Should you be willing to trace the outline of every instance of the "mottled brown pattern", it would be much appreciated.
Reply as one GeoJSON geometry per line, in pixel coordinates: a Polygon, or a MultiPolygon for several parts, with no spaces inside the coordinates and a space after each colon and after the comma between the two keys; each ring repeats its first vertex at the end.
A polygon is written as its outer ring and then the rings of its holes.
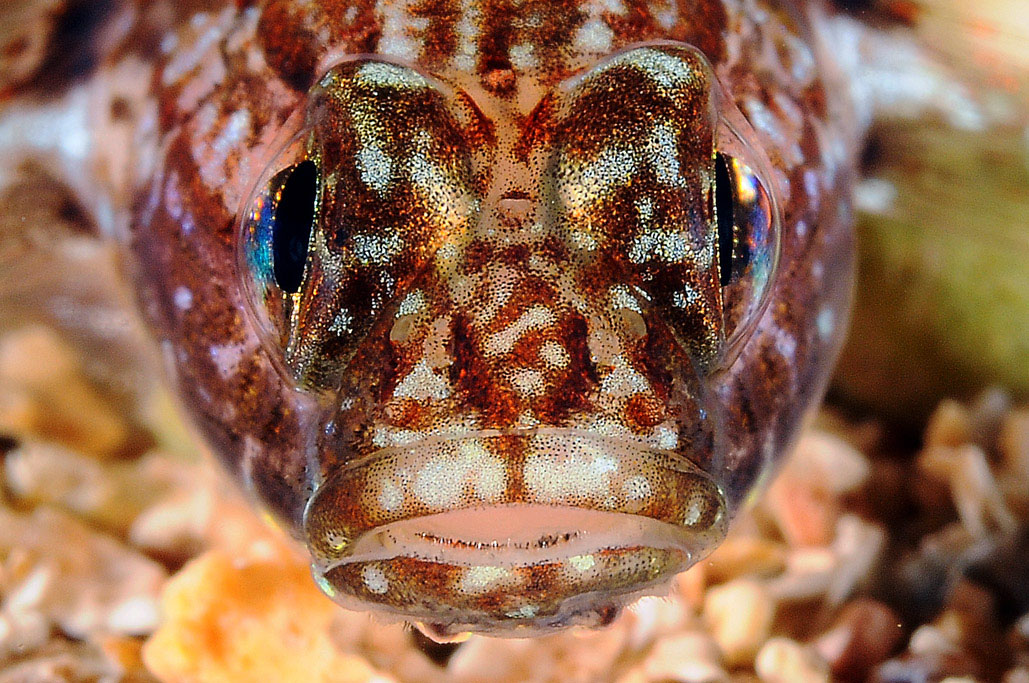
{"type": "MultiPolygon", "coordinates": [[[[141,121],[130,242],[140,295],[189,409],[215,452],[264,505],[313,548],[317,567],[341,601],[439,620],[438,630],[467,627],[497,632],[603,622],[638,589],[654,590],[685,564],[679,555],[654,559],[653,570],[639,571],[621,545],[583,546],[576,563],[544,554],[526,565],[517,591],[462,593],[468,566],[424,559],[428,546],[388,562],[346,560],[355,538],[328,538],[339,529],[374,528],[377,520],[414,520],[430,511],[489,504],[497,490],[506,502],[555,499],[555,510],[619,503],[625,511],[688,534],[693,562],[710,549],[748,492],[789,447],[809,406],[821,395],[845,321],[850,287],[849,186],[852,169],[826,142],[853,134],[835,114],[846,104],[827,83],[813,52],[803,83],[795,76],[810,47],[802,11],[768,1],[755,13],[715,0],[590,2],[421,0],[409,3],[268,2],[134,5],[136,24],[125,35],[170,48],[118,120],[141,121]],[[728,356],[717,265],[711,261],[713,154],[732,135],[762,187],[778,197],[782,248],[767,307],[744,342],[728,356]],[[269,177],[303,159],[317,161],[323,190],[305,282],[296,296],[280,292],[249,270],[260,255],[241,242],[269,177]],[[654,76],[655,53],[626,52],[652,65],[624,65],[589,79],[607,88],[591,95],[567,78],[597,68],[611,53],[654,40],[683,41],[705,56],[729,100],[710,94],[695,53],[662,47],[680,71],[654,76]],[[652,83],[684,71],[693,73],[692,97],[659,96],[652,83]],[[379,56],[333,68],[333,79],[318,83],[334,63],[360,53],[379,56]],[[605,570],[571,581],[564,572],[593,563],[605,570]],[[563,457],[585,468],[580,472],[549,471],[563,457]],[[376,106],[395,114],[387,119],[364,118],[376,106]],[[379,469],[404,457],[403,474],[379,469]],[[317,517],[303,515],[314,493],[317,517]]],[[[124,47],[111,52],[112,65],[140,54],[124,47]]],[[[454,538],[453,552],[473,552],[474,544],[454,538]]]]}
{"type": "Polygon", "coordinates": [[[488,427],[506,426],[512,424],[517,417],[518,399],[509,388],[498,385],[487,361],[480,350],[482,342],[465,317],[459,314],[454,316],[450,350],[453,360],[448,371],[458,397],[455,408],[478,412],[481,416],[482,424],[488,427]]]}
{"type": "Polygon", "coordinates": [[[319,61],[328,49],[339,50],[352,54],[372,52],[381,32],[375,14],[375,0],[360,0],[353,2],[299,3],[294,0],[272,0],[263,6],[257,36],[264,48],[265,58],[283,80],[296,90],[306,91],[320,75],[317,71],[319,61]],[[322,41],[322,34],[328,34],[330,40],[322,41]]]}

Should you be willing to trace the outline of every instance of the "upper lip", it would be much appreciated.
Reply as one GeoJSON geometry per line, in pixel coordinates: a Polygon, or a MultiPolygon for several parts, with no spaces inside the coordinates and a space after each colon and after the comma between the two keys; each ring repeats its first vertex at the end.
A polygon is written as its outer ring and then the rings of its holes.
{"type": "MultiPolygon", "coordinates": [[[[327,479],[313,495],[304,518],[307,539],[316,561],[323,569],[344,560],[353,553],[355,543],[367,532],[398,522],[467,509],[519,505],[548,506],[637,515],[665,523],[685,533],[722,533],[725,520],[724,496],[717,483],[683,456],[634,442],[566,429],[545,428],[507,432],[485,431],[425,440],[408,445],[387,447],[356,461],[327,479]]],[[[452,545],[475,551],[481,539],[454,537],[452,545]]]]}

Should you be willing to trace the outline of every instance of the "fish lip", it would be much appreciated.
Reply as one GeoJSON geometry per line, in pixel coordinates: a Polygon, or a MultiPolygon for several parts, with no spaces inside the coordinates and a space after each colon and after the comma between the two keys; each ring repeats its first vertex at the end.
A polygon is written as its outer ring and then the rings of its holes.
{"type": "Polygon", "coordinates": [[[348,465],[316,487],[304,513],[304,531],[315,558],[340,559],[360,535],[395,522],[473,508],[486,508],[525,504],[572,508],[638,515],[696,530],[721,527],[726,517],[725,494],[714,478],[685,456],[632,441],[570,429],[542,428],[529,430],[483,431],[429,439],[383,448],[348,465]],[[318,546],[318,536],[333,535],[326,546],[318,546]]]}
{"type": "Polygon", "coordinates": [[[517,635],[594,621],[642,592],[657,592],[676,574],[705,556],[724,538],[728,519],[724,493],[713,478],[683,456],[627,441],[572,430],[537,429],[502,432],[479,432],[381,449],[335,474],[314,492],[305,515],[305,532],[318,585],[341,604],[501,635],[517,635]],[[539,521],[552,512],[557,524],[569,524],[569,537],[538,548],[528,546],[538,537],[539,521]],[[498,542],[489,544],[490,516],[506,526],[498,542]],[[487,521],[466,534],[465,520],[487,521]],[[523,531],[517,526],[522,517],[533,520],[523,531]],[[590,528],[581,538],[574,533],[578,527],[590,528]],[[496,585],[479,585],[487,577],[496,585]]]}

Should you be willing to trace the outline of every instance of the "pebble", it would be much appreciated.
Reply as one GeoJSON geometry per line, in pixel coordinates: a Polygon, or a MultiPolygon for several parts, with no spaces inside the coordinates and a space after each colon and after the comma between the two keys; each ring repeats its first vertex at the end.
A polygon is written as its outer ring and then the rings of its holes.
{"type": "Polygon", "coordinates": [[[70,637],[85,639],[92,633],[103,631],[131,635],[148,631],[156,626],[156,601],[167,576],[164,568],[114,540],[53,509],[39,508],[27,516],[0,508],[0,556],[4,569],[2,612],[9,616],[36,612],[70,637]],[[132,619],[126,619],[126,605],[134,605],[132,619]]]}
{"type": "Polygon", "coordinates": [[[127,671],[116,661],[112,661],[108,654],[91,643],[78,643],[56,640],[42,650],[21,657],[0,669],[0,683],[104,683],[116,681],[120,683],[153,683],[154,679],[143,671],[127,671]]]}
{"type": "Polygon", "coordinates": [[[710,589],[706,596],[703,611],[704,620],[722,652],[724,662],[729,668],[750,663],[758,650],[768,637],[775,614],[776,606],[765,585],[750,579],[739,579],[710,589]]]}
{"type": "Polygon", "coordinates": [[[648,655],[642,668],[649,681],[673,681],[683,683],[728,683],[730,676],[721,668],[719,646],[710,635],[702,632],[688,632],[670,636],[659,641],[648,655]]]}
{"type": "Polygon", "coordinates": [[[767,538],[740,534],[731,534],[712,554],[705,563],[708,578],[713,584],[721,583],[745,576],[770,576],[780,573],[786,567],[787,549],[783,544],[767,538]]]}
{"type": "Polygon", "coordinates": [[[814,648],[829,664],[833,674],[846,680],[865,680],[872,669],[890,656],[904,638],[904,629],[896,613],[885,604],[868,598],[859,598],[846,605],[841,611],[832,627],[814,641],[814,648]]]}
{"type": "Polygon", "coordinates": [[[627,608],[624,618],[628,621],[627,628],[627,645],[630,649],[639,650],[647,646],[657,639],[682,630],[693,621],[693,617],[682,601],[675,596],[666,597],[652,596],[645,596],[627,608]]]}
{"type": "Polygon", "coordinates": [[[828,683],[831,679],[828,664],[815,650],[787,638],[777,637],[769,640],[761,649],[755,661],[755,669],[760,679],[766,683],[828,683]]]}
{"type": "Polygon", "coordinates": [[[47,329],[39,327],[27,327],[10,332],[0,338],[0,431],[19,438],[52,440],[97,457],[115,457],[128,447],[132,435],[125,419],[83,377],[82,369],[74,352],[47,329]]]}
{"type": "Polygon", "coordinates": [[[940,447],[956,447],[967,443],[972,439],[973,431],[972,417],[970,411],[962,404],[956,401],[948,399],[941,402],[930,417],[924,432],[924,443],[927,448],[940,447]]]}
{"type": "Polygon", "coordinates": [[[841,507],[840,496],[859,488],[869,478],[870,466],[865,456],[840,438],[823,432],[811,431],[802,438],[796,450],[769,488],[763,506],[775,521],[790,546],[816,546],[827,545],[831,542],[841,507]]]}
{"type": "MultiPolygon", "coordinates": [[[[552,669],[549,653],[533,647],[533,641],[527,640],[507,641],[474,636],[457,650],[448,663],[447,671],[453,680],[461,683],[496,682],[539,680],[538,676],[552,669]]],[[[543,680],[548,680],[545,674],[543,680]]]]}
{"type": "Polygon", "coordinates": [[[254,672],[260,672],[261,681],[316,681],[320,683],[356,683],[372,680],[389,681],[389,676],[376,671],[362,658],[338,651],[332,642],[330,626],[338,607],[322,595],[311,580],[307,565],[283,546],[275,557],[253,560],[212,550],[192,561],[169,582],[162,599],[164,622],[144,645],[143,658],[149,670],[165,681],[255,681],[254,672]]]}
{"type": "Polygon", "coordinates": [[[174,491],[189,490],[198,477],[198,468],[155,454],[130,462],[102,461],[60,445],[32,440],[21,443],[4,457],[3,465],[7,490],[23,505],[46,505],[60,508],[120,536],[124,536],[143,511],[174,491]]]}
{"type": "Polygon", "coordinates": [[[947,482],[954,505],[963,524],[973,537],[979,539],[986,538],[997,532],[1006,533],[1012,532],[1019,524],[1009,508],[991,468],[985,452],[976,444],[966,444],[955,448],[933,448],[924,450],[918,461],[920,471],[947,482]]]}
{"type": "Polygon", "coordinates": [[[1002,683],[1029,683],[1029,667],[1021,666],[1010,670],[1003,675],[1002,683]]]}
{"type": "Polygon", "coordinates": [[[1002,458],[1002,472],[1005,479],[1005,492],[1013,499],[1021,502],[1024,507],[1029,497],[1029,410],[1011,411],[1003,423],[998,438],[998,448],[1002,458]]]}
{"type": "Polygon", "coordinates": [[[847,513],[841,516],[837,524],[836,537],[831,548],[838,561],[838,569],[833,575],[826,596],[828,604],[835,606],[840,605],[857,590],[868,583],[871,577],[875,575],[882,562],[888,540],[888,534],[881,524],[864,520],[856,515],[847,513]]]}

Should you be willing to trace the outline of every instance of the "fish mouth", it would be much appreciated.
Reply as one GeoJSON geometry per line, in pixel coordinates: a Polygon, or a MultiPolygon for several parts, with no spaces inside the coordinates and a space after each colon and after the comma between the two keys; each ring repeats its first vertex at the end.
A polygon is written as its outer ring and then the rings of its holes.
{"type": "Polygon", "coordinates": [[[336,474],[315,491],[305,516],[305,531],[316,579],[324,591],[344,606],[371,609],[428,625],[439,636],[466,631],[523,637],[570,626],[600,626],[610,622],[623,606],[640,595],[662,592],[674,575],[701,559],[725,537],[727,518],[724,493],[710,476],[682,455],[613,439],[560,430],[537,430],[529,433],[462,436],[384,449],[336,474]]]}

